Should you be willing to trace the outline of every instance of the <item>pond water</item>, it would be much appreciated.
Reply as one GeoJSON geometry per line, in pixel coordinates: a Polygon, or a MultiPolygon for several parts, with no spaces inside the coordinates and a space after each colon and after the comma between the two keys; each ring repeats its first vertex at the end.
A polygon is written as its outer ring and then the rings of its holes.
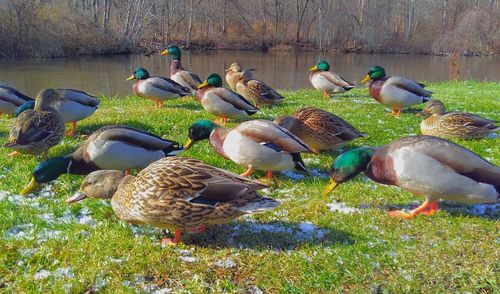
{"type": "MultiPolygon", "coordinates": [[[[276,52],[266,53],[247,51],[195,51],[193,52],[183,52],[182,60],[184,67],[196,71],[203,80],[208,74],[216,72],[223,75],[225,69],[233,62],[238,62],[244,67],[256,68],[255,77],[264,81],[277,89],[293,89],[310,87],[307,70],[321,58],[330,62],[331,69],[350,81],[357,82],[365,75],[369,67],[375,65],[383,65],[389,75],[401,75],[412,79],[424,81],[442,81],[447,79],[450,61],[449,57],[422,55],[388,54],[359,54],[300,52],[276,52]]],[[[167,76],[170,60],[169,56],[115,55],[113,56],[90,56],[70,58],[36,59],[10,59],[0,60],[0,83],[6,83],[31,96],[35,95],[40,89],[51,87],[74,88],[97,94],[124,96],[131,93],[132,82],[124,81],[138,65],[144,67],[153,75],[167,76]]],[[[461,78],[483,81],[500,81],[500,56],[492,57],[459,57],[459,63],[461,78]]]]}

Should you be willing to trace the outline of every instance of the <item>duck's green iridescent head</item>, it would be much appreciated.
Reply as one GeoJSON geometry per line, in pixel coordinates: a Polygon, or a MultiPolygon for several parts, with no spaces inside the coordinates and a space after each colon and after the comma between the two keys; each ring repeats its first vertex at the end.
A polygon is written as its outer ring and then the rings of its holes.
{"type": "Polygon", "coordinates": [[[330,68],[329,64],[325,61],[321,60],[323,61],[320,61],[314,66],[309,69],[309,71],[315,72],[316,71],[329,71],[330,69],[330,68]]]}
{"type": "Polygon", "coordinates": [[[373,80],[380,79],[386,77],[385,69],[383,67],[379,66],[374,66],[370,68],[367,74],[363,79],[361,82],[363,84],[367,82],[367,81],[371,79],[373,80]]]}
{"type": "Polygon", "coordinates": [[[185,145],[185,150],[189,149],[195,142],[209,138],[212,131],[219,126],[211,121],[207,120],[198,120],[190,126],[188,133],[188,139],[185,145]]]}
{"type": "Polygon", "coordinates": [[[57,157],[49,159],[39,163],[33,170],[32,178],[25,188],[21,191],[21,195],[28,194],[34,190],[41,184],[50,182],[56,179],[61,175],[68,172],[71,162],[69,155],[64,157],[57,157]]]}
{"type": "Polygon", "coordinates": [[[134,73],[127,79],[127,81],[135,79],[140,80],[148,79],[150,76],[147,70],[143,68],[139,67],[140,68],[135,69],[134,73]]]}
{"type": "Polygon", "coordinates": [[[200,89],[209,86],[218,87],[222,87],[222,79],[219,75],[214,73],[214,74],[209,75],[205,81],[197,87],[200,89]]]}
{"type": "Polygon", "coordinates": [[[373,154],[373,149],[365,147],[354,149],[346,152],[337,157],[332,164],[330,171],[330,181],[323,193],[324,196],[328,195],[329,193],[333,191],[338,184],[345,182],[353,178],[360,173],[365,170],[366,170],[367,166],[370,161],[373,154]]]}
{"type": "Polygon", "coordinates": [[[180,48],[176,45],[170,45],[167,49],[161,52],[160,55],[165,55],[169,54],[171,55],[173,60],[180,60],[181,58],[181,52],[180,48]]]}
{"type": "Polygon", "coordinates": [[[16,110],[15,114],[16,118],[18,116],[23,112],[29,109],[34,109],[35,107],[35,101],[33,100],[29,100],[31,101],[27,101],[20,105],[16,110]]]}

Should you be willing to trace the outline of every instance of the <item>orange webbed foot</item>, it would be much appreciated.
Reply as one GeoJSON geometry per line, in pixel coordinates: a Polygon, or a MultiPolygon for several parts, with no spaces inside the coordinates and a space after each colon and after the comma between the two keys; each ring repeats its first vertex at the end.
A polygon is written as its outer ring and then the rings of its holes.
{"type": "Polygon", "coordinates": [[[163,238],[161,239],[161,243],[162,247],[170,246],[174,246],[180,243],[181,239],[182,230],[176,228],[174,238],[163,238]]]}

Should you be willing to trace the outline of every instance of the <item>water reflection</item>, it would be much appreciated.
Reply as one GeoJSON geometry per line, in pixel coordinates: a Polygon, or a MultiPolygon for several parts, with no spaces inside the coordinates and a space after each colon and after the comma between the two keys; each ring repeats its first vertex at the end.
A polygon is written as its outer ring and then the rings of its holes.
{"type": "MultiPolygon", "coordinates": [[[[183,52],[183,65],[195,71],[203,78],[212,73],[224,74],[224,70],[233,62],[238,61],[245,67],[258,68],[254,75],[278,89],[293,89],[310,87],[307,69],[321,59],[328,60],[332,69],[350,81],[357,82],[363,77],[369,67],[376,64],[384,66],[388,74],[399,74],[416,80],[437,81],[446,80],[448,75],[449,57],[423,55],[383,54],[357,54],[302,52],[275,52],[267,53],[243,51],[211,51],[207,52],[183,52]]],[[[152,75],[167,76],[170,60],[168,56],[119,55],[115,56],[89,56],[73,58],[38,59],[7,59],[1,61],[0,81],[10,84],[30,95],[35,95],[40,89],[50,87],[60,87],[81,89],[93,93],[122,96],[131,93],[131,82],[124,81],[136,67],[141,66],[149,70],[152,75]]],[[[478,80],[499,81],[498,70],[500,64],[500,57],[460,57],[459,62],[461,78],[478,80]]]]}

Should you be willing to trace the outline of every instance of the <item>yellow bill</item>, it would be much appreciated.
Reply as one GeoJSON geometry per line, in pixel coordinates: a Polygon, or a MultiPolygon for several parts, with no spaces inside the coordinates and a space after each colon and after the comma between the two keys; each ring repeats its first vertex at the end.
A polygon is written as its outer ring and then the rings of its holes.
{"type": "Polygon", "coordinates": [[[188,150],[194,143],[191,139],[188,138],[188,139],[185,144],[184,146],[184,150],[188,150]]]}
{"type": "Polygon", "coordinates": [[[329,194],[335,189],[338,184],[336,181],[331,178],[330,179],[328,184],[325,188],[322,195],[325,197],[329,194]]]}
{"type": "Polygon", "coordinates": [[[362,84],[364,84],[370,80],[371,79],[369,75],[367,74],[361,81],[362,84]]]}
{"type": "Polygon", "coordinates": [[[33,176],[30,181],[26,187],[20,192],[21,195],[25,195],[35,190],[40,184],[36,182],[35,178],[33,176]]]}
{"type": "Polygon", "coordinates": [[[204,88],[204,87],[208,86],[208,81],[206,80],[198,86],[198,89],[204,88]]]}
{"type": "Polygon", "coordinates": [[[162,55],[168,55],[169,54],[168,49],[163,51],[159,54],[162,55]]]}
{"type": "Polygon", "coordinates": [[[135,79],[134,75],[132,75],[125,80],[129,81],[135,79]]]}
{"type": "Polygon", "coordinates": [[[316,65],[310,68],[309,67],[309,71],[313,72],[318,70],[318,68],[316,65]]]}

